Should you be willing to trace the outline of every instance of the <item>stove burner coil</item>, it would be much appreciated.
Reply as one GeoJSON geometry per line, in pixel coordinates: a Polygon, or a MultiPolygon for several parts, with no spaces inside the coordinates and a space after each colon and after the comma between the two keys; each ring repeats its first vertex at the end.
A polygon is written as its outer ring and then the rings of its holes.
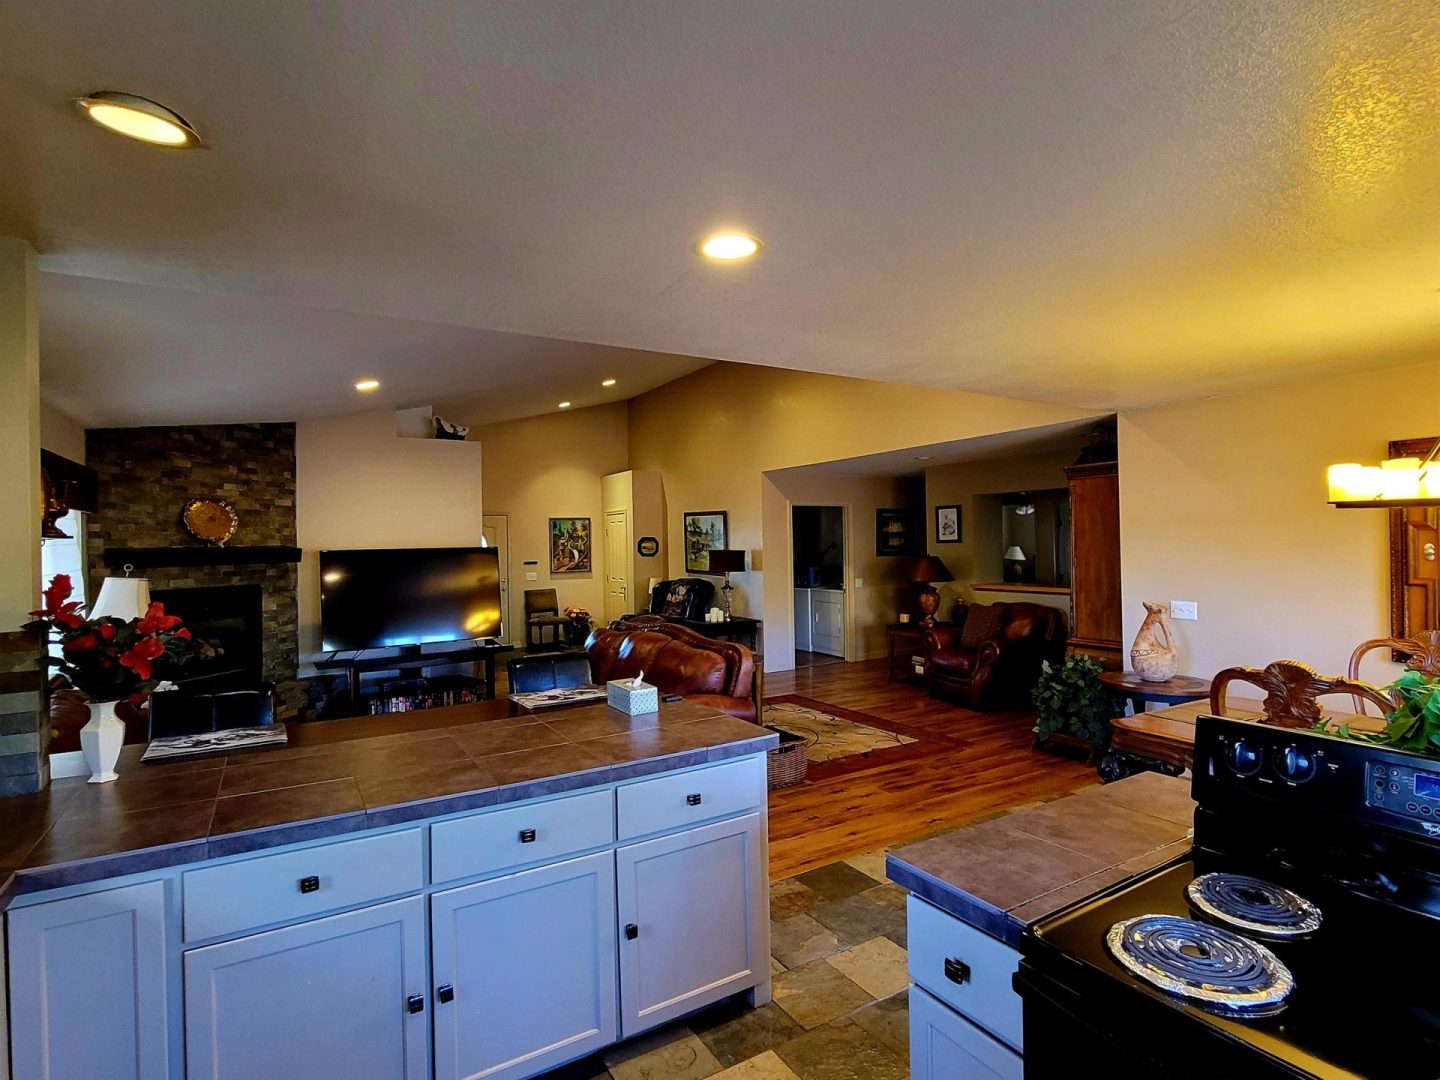
{"type": "Polygon", "coordinates": [[[1205,916],[1251,933],[1272,938],[1290,938],[1313,933],[1321,925],[1321,913],[1317,907],[1294,892],[1254,877],[1236,874],[1208,873],[1193,880],[1187,888],[1187,897],[1192,906],[1205,916]]]}
{"type": "Polygon", "coordinates": [[[1221,1012],[1249,1016],[1277,1013],[1293,986],[1293,978],[1287,967],[1266,948],[1222,928],[1178,917],[1151,914],[1116,923],[1107,933],[1107,946],[1114,957],[1130,972],[1163,990],[1221,1012]]]}

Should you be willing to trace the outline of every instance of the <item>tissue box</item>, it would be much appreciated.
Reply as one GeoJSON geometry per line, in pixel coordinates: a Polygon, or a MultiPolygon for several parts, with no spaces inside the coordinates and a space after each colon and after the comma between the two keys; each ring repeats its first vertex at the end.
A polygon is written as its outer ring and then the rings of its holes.
{"type": "Polygon", "coordinates": [[[609,681],[607,685],[607,701],[609,706],[631,716],[659,712],[658,687],[643,683],[633,684],[631,679],[609,681]]]}

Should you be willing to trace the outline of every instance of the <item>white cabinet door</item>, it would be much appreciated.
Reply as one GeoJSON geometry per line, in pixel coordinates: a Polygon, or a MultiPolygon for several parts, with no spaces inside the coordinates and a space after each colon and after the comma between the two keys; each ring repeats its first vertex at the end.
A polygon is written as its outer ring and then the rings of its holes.
{"type": "Polygon", "coordinates": [[[764,831],[760,814],[748,815],[617,850],[618,922],[623,929],[620,947],[622,1034],[627,1037],[768,979],[768,941],[764,831]]]}
{"type": "Polygon", "coordinates": [[[255,1080],[273,1077],[312,1080],[421,1080],[429,1075],[429,997],[425,975],[424,900],[411,897],[187,952],[184,957],[187,1080],[255,1080]]]}
{"type": "Polygon", "coordinates": [[[153,1080],[169,1076],[165,883],[152,881],[19,909],[7,915],[9,944],[9,995],[13,1069],[16,1080],[94,1080],[97,1076],[112,1080],[153,1080]]]}
{"type": "Polygon", "coordinates": [[[802,651],[812,651],[812,624],[813,616],[811,604],[811,590],[796,588],[794,592],[794,612],[795,636],[794,649],[802,651]]]}
{"type": "Polygon", "coordinates": [[[911,1080],[1023,1080],[1022,1058],[1009,1048],[960,1016],[918,987],[911,985],[909,993],[911,1080]]]}
{"type": "Polygon", "coordinates": [[[835,655],[844,655],[843,592],[836,590],[812,590],[812,651],[835,655]]]}
{"type": "Polygon", "coordinates": [[[613,854],[608,851],[436,894],[431,898],[436,1080],[528,1077],[612,1043],[617,1039],[616,943],[613,854]]]}

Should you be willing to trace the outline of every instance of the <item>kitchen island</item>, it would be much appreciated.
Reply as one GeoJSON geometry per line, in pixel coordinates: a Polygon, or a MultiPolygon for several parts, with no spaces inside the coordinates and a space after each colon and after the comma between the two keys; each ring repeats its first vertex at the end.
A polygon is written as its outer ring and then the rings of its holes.
{"type": "Polygon", "coordinates": [[[765,753],[778,738],[762,728],[684,701],[633,719],[599,704],[530,714],[505,701],[291,727],[289,746],[141,766],[138,747],[126,748],[119,781],[104,786],[62,780],[42,794],[0,803],[11,1055],[14,1080],[36,1077],[199,1078],[294,1076],[329,1078],[528,1077],[743,990],[758,1004],[769,997],[765,753]]]}
{"type": "Polygon", "coordinates": [[[1187,853],[1194,807],[1187,780],[1146,773],[948,832],[892,850],[887,857],[887,876],[911,892],[907,902],[912,1080],[990,1077],[1018,1080],[1022,1075],[1021,1001],[1010,983],[1020,959],[1017,946],[1024,928],[1062,908],[1187,853]]]}

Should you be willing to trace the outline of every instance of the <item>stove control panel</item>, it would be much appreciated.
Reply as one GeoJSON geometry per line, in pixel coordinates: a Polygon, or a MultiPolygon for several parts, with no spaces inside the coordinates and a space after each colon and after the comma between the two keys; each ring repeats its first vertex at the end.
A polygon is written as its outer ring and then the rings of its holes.
{"type": "Polygon", "coordinates": [[[1197,718],[1193,794],[1200,806],[1220,810],[1261,800],[1295,814],[1337,814],[1398,830],[1440,844],[1440,762],[1390,748],[1329,736],[1302,729],[1288,729],[1247,721],[1202,715],[1197,718]]]}
{"type": "Polygon", "coordinates": [[[1367,805],[1435,824],[1436,833],[1440,833],[1440,767],[1431,772],[1385,761],[1370,761],[1367,770],[1367,805]]]}

